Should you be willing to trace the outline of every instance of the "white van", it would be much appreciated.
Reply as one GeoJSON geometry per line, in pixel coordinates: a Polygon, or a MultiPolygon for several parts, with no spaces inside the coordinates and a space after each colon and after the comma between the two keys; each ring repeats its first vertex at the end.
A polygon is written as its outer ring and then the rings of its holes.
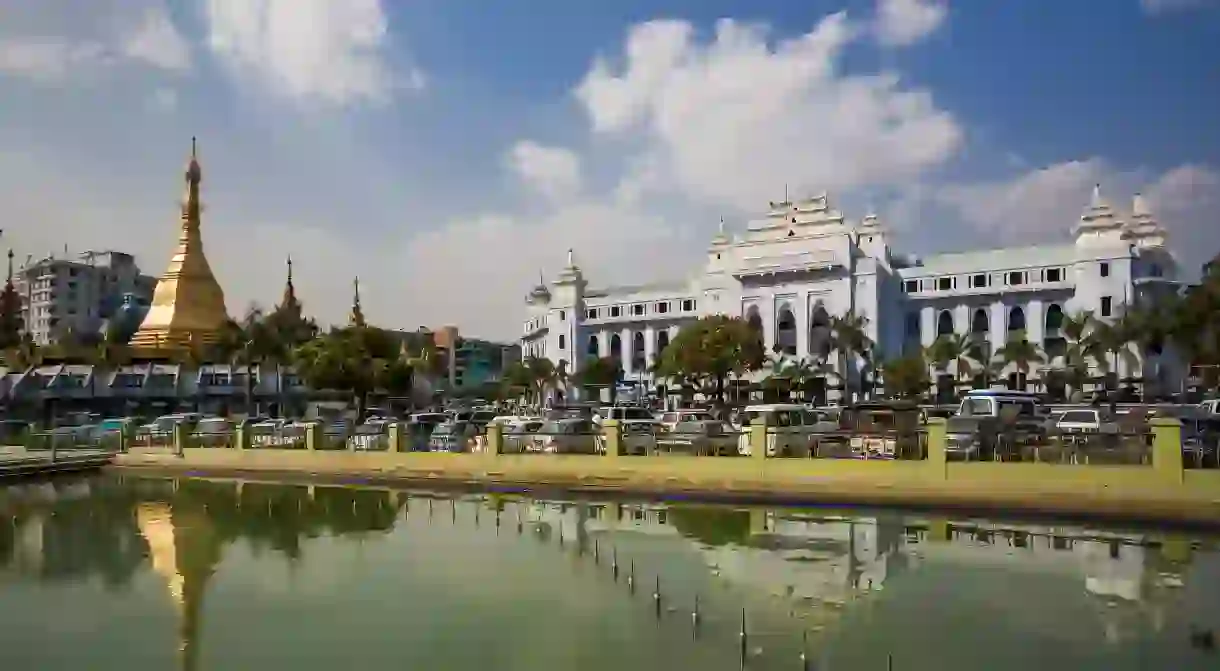
{"type": "Polygon", "coordinates": [[[751,453],[749,426],[756,421],[765,420],[768,427],[767,446],[767,456],[808,456],[811,448],[813,433],[826,427],[819,413],[801,404],[763,404],[747,406],[744,410],[741,435],[739,439],[739,453],[748,457],[751,453]]]}

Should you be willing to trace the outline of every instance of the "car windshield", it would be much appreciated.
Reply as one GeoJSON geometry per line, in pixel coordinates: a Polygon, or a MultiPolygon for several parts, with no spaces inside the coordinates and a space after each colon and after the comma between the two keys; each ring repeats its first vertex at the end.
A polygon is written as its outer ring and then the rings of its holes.
{"type": "Polygon", "coordinates": [[[1062,423],[1096,423],[1097,418],[1095,413],[1088,411],[1068,411],[1063,414],[1059,421],[1062,423]]]}
{"type": "Polygon", "coordinates": [[[962,402],[959,414],[964,417],[977,416],[987,416],[992,414],[992,401],[988,398],[965,398],[962,402]]]}

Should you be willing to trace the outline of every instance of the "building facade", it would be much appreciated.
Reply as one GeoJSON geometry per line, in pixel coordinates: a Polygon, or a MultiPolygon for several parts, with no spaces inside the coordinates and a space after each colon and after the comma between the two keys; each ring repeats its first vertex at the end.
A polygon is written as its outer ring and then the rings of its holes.
{"type": "Polygon", "coordinates": [[[141,272],[132,255],[114,251],[101,252],[86,252],[76,259],[50,256],[39,260],[29,260],[14,273],[14,285],[22,300],[22,318],[26,330],[38,345],[48,345],[61,339],[70,333],[98,333],[109,319],[134,305],[145,308],[150,302],[158,280],[141,272]]]}
{"type": "MultiPolygon", "coordinates": [[[[527,297],[528,314],[521,339],[523,357],[545,357],[576,372],[589,357],[616,357],[621,361],[625,380],[651,386],[650,365],[683,325],[705,315],[722,314],[746,318],[758,328],[767,351],[791,357],[824,360],[839,373],[860,363],[829,356],[831,316],[863,316],[866,330],[883,359],[924,348],[943,335],[968,335],[993,354],[1011,338],[1022,337],[1041,346],[1053,365],[1067,347],[1059,328],[1064,315],[1087,310],[1102,320],[1116,318],[1125,308],[1177,290],[1177,264],[1167,245],[1167,235],[1140,196],[1122,213],[1104,199],[1098,187],[1077,223],[1071,229],[1071,241],[1060,244],[940,254],[919,259],[893,251],[887,227],[874,214],[849,222],[823,195],[793,202],[773,202],[764,216],[748,223],[745,230],[731,236],[723,225],[710,243],[704,265],[684,282],[601,288],[590,286],[570,252],[567,266],[549,286],[541,282],[527,297]]],[[[1171,388],[1182,374],[1169,355],[1159,354],[1134,366],[1119,364],[1118,376],[1146,375],[1171,388]]]]}
{"type": "Polygon", "coordinates": [[[500,379],[508,364],[521,359],[517,344],[508,345],[480,339],[463,337],[456,326],[446,326],[433,330],[420,329],[431,336],[433,345],[444,361],[444,388],[451,390],[474,388],[495,382],[500,379]]]}

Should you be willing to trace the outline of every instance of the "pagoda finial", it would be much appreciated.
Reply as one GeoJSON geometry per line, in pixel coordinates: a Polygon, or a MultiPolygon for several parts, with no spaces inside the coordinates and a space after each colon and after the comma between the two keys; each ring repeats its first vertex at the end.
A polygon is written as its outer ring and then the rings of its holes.
{"type": "Polygon", "coordinates": [[[297,300],[295,294],[295,288],[293,282],[293,264],[291,255],[288,255],[286,260],[287,270],[286,282],[280,306],[279,307],[285,309],[295,309],[297,306],[297,300]]]}
{"type": "Polygon", "coordinates": [[[574,256],[574,252],[573,248],[569,248],[567,254],[567,268],[575,268],[574,256]]]}
{"type": "Polygon", "coordinates": [[[1145,197],[1140,193],[1138,192],[1134,194],[1132,208],[1132,214],[1138,217],[1143,216],[1151,215],[1151,211],[1147,203],[1145,197]]]}
{"type": "Polygon", "coordinates": [[[1103,206],[1101,191],[1101,186],[1098,182],[1093,188],[1091,200],[1091,206],[1095,208],[1103,206]]]}
{"type": "Polygon", "coordinates": [[[287,283],[291,286],[293,278],[293,263],[292,258],[290,254],[288,254],[286,259],[287,271],[287,283]]]}
{"type": "Polygon", "coordinates": [[[7,282],[11,284],[13,275],[13,266],[14,252],[10,247],[7,252],[7,282]]]}
{"type": "Polygon", "coordinates": [[[359,290],[359,279],[356,277],[353,284],[354,290],[353,305],[350,320],[352,326],[361,327],[365,326],[366,324],[362,309],[359,290]]]}

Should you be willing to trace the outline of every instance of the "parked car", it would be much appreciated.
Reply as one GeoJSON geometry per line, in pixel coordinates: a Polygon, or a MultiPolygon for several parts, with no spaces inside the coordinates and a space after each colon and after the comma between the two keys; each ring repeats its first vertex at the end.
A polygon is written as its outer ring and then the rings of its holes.
{"type": "Polygon", "coordinates": [[[591,420],[583,419],[561,419],[547,422],[540,427],[535,435],[534,450],[546,453],[565,454],[594,454],[603,449],[600,432],[591,420]]]}
{"type": "Polygon", "coordinates": [[[659,446],[666,451],[711,456],[734,456],[738,454],[738,432],[726,421],[710,419],[696,419],[678,423],[659,440],[659,446]]]}
{"type": "Polygon", "coordinates": [[[195,426],[191,434],[191,439],[193,444],[200,447],[227,447],[231,445],[234,426],[229,420],[222,418],[207,418],[199,421],[195,426]]]}
{"type": "Polygon", "coordinates": [[[463,422],[457,421],[438,425],[433,429],[429,442],[429,450],[436,452],[471,452],[474,438],[478,433],[477,427],[471,422],[463,422]]]}
{"type": "Polygon", "coordinates": [[[1045,419],[1039,409],[1038,395],[1032,393],[989,389],[970,391],[962,400],[957,413],[947,420],[947,436],[946,453],[949,458],[993,460],[1020,453],[1022,445],[1027,442],[1035,444],[1044,441],[1047,431],[1045,419]]]}
{"type": "Polygon", "coordinates": [[[502,438],[501,452],[507,454],[518,454],[526,452],[533,441],[534,435],[546,422],[540,419],[533,419],[526,421],[521,421],[506,425],[502,438]]]}

